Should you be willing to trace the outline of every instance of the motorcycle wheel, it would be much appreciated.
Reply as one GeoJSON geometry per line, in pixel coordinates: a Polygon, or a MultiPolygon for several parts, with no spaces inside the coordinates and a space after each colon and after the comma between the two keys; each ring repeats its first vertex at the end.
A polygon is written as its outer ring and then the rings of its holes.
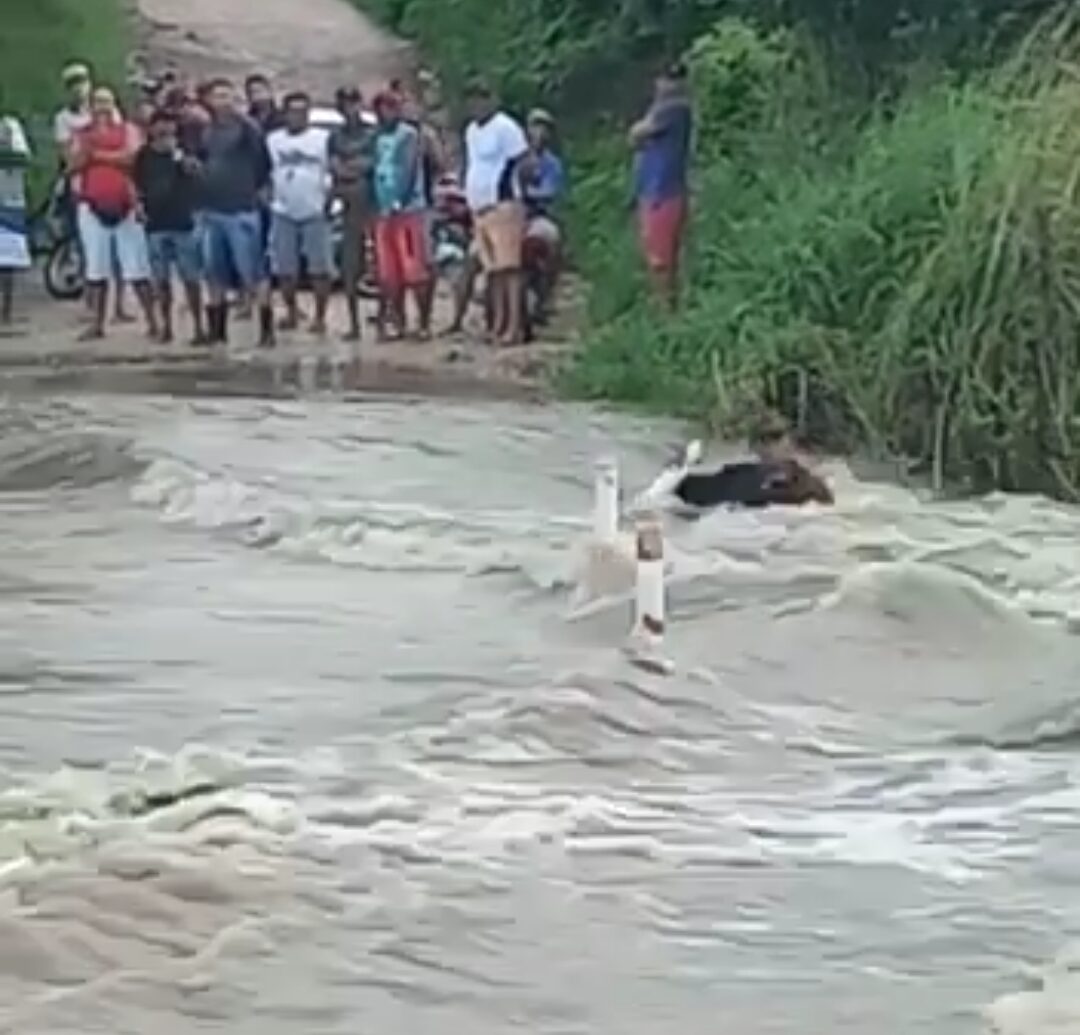
{"type": "Polygon", "coordinates": [[[46,290],[51,297],[59,301],[72,301],[81,297],[85,287],[85,271],[84,260],[81,248],[73,237],[57,242],[47,254],[44,267],[44,281],[46,290]]]}
{"type": "Polygon", "coordinates": [[[372,276],[369,274],[361,278],[358,288],[359,297],[370,300],[379,299],[380,292],[377,284],[372,276]]]}

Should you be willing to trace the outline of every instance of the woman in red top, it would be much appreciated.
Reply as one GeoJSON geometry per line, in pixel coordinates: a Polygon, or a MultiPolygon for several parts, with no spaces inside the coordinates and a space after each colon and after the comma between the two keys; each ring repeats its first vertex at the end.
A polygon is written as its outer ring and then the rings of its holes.
{"type": "Polygon", "coordinates": [[[122,279],[133,285],[143,311],[151,338],[158,334],[149,279],[149,265],[145,233],[139,218],[137,197],[131,171],[140,142],[138,129],[120,117],[114,93],[104,86],[94,89],[91,101],[92,123],[74,136],[69,160],[71,169],[80,174],[78,200],[78,224],[86,266],[86,278],[93,321],[82,336],[85,340],[103,338],[108,281],[113,271],[114,256],[122,279]]]}

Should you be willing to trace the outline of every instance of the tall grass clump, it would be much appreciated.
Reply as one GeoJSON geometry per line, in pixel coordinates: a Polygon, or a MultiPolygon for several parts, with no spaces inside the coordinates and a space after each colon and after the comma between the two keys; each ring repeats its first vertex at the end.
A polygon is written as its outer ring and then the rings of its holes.
{"type": "Polygon", "coordinates": [[[2,0],[0,39],[0,107],[21,117],[31,134],[37,155],[32,178],[36,187],[48,180],[54,170],[51,139],[51,115],[64,102],[59,77],[63,65],[75,59],[90,63],[102,79],[121,88],[130,38],[124,0],[2,0]]]}
{"type": "MultiPolygon", "coordinates": [[[[627,301],[617,314],[596,306],[594,331],[567,383],[579,395],[652,405],[707,419],[723,429],[736,427],[747,409],[767,402],[825,443],[908,457],[934,471],[937,481],[1047,491],[1072,499],[1080,495],[1080,410],[1080,83],[1080,15],[1065,14],[1040,25],[1005,68],[958,84],[941,75],[933,86],[914,88],[884,111],[859,120],[813,95],[819,81],[793,36],[754,39],[729,25],[691,54],[703,128],[699,145],[691,285],[679,316],[666,319],[641,301],[640,284],[628,289],[634,263],[595,263],[594,294],[627,301]],[[783,84],[778,102],[768,84],[783,84]]],[[[630,232],[625,215],[614,245],[600,245],[612,224],[602,227],[583,252],[630,256],[630,232]]],[[[582,183],[580,207],[597,207],[618,181],[610,176],[582,183]]]]}

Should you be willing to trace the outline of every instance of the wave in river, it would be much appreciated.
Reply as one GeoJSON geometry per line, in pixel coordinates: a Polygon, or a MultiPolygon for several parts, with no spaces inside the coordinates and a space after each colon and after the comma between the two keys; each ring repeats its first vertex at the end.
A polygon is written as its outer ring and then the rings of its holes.
{"type": "Polygon", "coordinates": [[[36,781],[23,781],[0,790],[0,1018],[5,1030],[75,1031],[108,1021],[110,1005],[121,988],[143,990],[133,998],[154,1002],[144,1019],[189,1013],[191,991],[207,991],[207,973],[232,958],[269,953],[268,923],[277,908],[295,912],[294,888],[281,849],[299,825],[293,806],[247,787],[241,761],[196,747],[171,758],[143,752],[128,765],[107,769],[65,769],[36,781]]]}
{"type": "MultiPolygon", "coordinates": [[[[1023,497],[929,505],[902,488],[857,482],[847,474],[841,504],[834,509],[780,509],[762,513],[721,511],[693,524],[672,518],[668,523],[668,561],[674,583],[718,576],[738,583],[803,586],[809,570],[833,582],[826,605],[869,607],[900,620],[933,629],[943,617],[958,618],[975,630],[996,625],[1018,628],[1029,618],[1075,626],[1080,619],[1080,516],[1046,501],[1023,497]]],[[[269,477],[257,484],[170,458],[151,462],[132,488],[135,503],[157,510],[166,522],[229,534],[245,546],[285,556],[381,571],[454,572],[471,575],[519,575],[532,589],[581,588],[591,568],[581,560],[588,541],[588,500],[583,498],[581,515],[542,515],[524,508],[518,511],[454,513],[432,506],[305,498],[290,493],[269,477]]],[[[632,582],[632,562],[620,565],[604,591],[628,592],[632,582]]]]}
{"type": "Polygon", "coordinates": [[[209,473],[175,460],[160,459],[152,463],[132,491],[135,503],[159,510],[166,522],[232,534],[243,545],[297,559],[318,560],[376,571],[486,573],[526,571],[539,586],[562,584],[569,578],[570,563],[561,555],[561,544],[574,522],[546,521],[522,512],[453,514],[437,508],[348,500],[334,501],[302,499],[282,491],[272,484],[253,485],[222,474],[209,473]]]}
{"type": "Polygon", "coordinates": [[[83,488],[111,481],[131,478],[146,466],[134,453],[131,441],[121,437],[97,433],[43,432],[34,430],[21,433],[6,433],[0,440],[0,492],[20,492],[60,488],[83,488]]]}

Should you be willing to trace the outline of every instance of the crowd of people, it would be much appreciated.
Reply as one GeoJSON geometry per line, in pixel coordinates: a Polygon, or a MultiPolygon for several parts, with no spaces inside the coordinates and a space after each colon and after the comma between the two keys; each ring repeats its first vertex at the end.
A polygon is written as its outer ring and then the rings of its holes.
{"type": "MultiPolygon", "coordinates": [[[[495,344],[520,344],[529,329],[523,307],[525,266],[533,263],[545,305],[550,305],[563,245],[556,209],[565,186],[563,166],[553,147],[554,119],[543,109],[531,112],[524,126],[501,108],[490,88],[477,81],[468,90],[470,117],[462,148],[450,146],[401,82],[390,83],[367,103],[358,87],[339,88],[330,117],[302,90],[277,96],[266,76],[252,74],[240,90],[224,78],[188,85],[173,71],[141,86],[130,111],[123,110],[113,89],[95,82],[88,66],[74,63],[62,72],[67,101],[54,119],[54,135],[70,194],[85,266],[87,322],[80,335],[87,340],[105,336],[111,287],[114,320],[128,321],[127,292],[134,293],[151,339],[168,343],[174,337],[174,284],[182,288],[195,345],[227,342],[230,321],[257,318],[257,344],[271,347],[281,330],[296,331],[305,321],[313,335],[326,336],[332,285],[341,283],[351,340],[363,335],[361,283],[372,281],[377,289],[372,320],[381,339],[430,339],[437,279],[444,272],[454,287],[454,316],[447,331],[460,330],[482,273],[487,333],[495,344]],[[297,302],[301,285],[309,286],[314,299],[309,321],[297,302]],[[446,234],[445,222],[454,223],[459,235],[446,234]],[[447,238],[458,247],[438,247],[447,238]]],[[[32,157],[20,121],[7,116],[0,125],[0,272],[4,318],[10,321],[13,274],[30,264],[26,222],[25,171],[32,157]]]]}
{"type": "MultiPolygon", "coordinates": [[[[557,207],[566,189],[566,173],[555,146],[555,121],[545,109],[534,109],[523,124],[501,107],[491,88],[477,80],[466,90],[470,119],[460,142],[448,141],[401,82],[392,82],[367,103],[358,87],[338,89],[330,121],[303,90],[278,97],[265,75],[250,75],[241,92],[225,78],[189,85],[173,70],[142,86],[129,113],[110,87],[94,83],[91,68],[76,62],[62,71],[66,102],[54,118],[54,136],[84,258],[88,322],[80,335],[87,340],[104,337],[111,285],[114,321],[131,321],[124,299],[131,288],[153,340],[170,342],[174,334],[174,284],[182,287],[194,344],[224,343],[232,320],[257,318],[257,344],[272,346],[279,330],[296,331],[306,319],[297,301],[301,284],[309,285],[315,302],[308,327],[315,336],[326,335],[332,284],[341,283],[351,340],[363,334],[361,283],[374,282],[377,301],[372,320],[381,339],[430,339],[437,280],[443,274],[453,284],[453,317],[446,331],[461,331],[482,274],[485,325],[490,341],[504,345],[519,344],[549,313],[564,251],[557,207]]],[[[657,296],[674,306],[688,209],[687,169],[692,123],[685,68],[672,65],[658,77],[649,111],[631,129],[629,142],[635,157],[635,197],[642,250],[657,296]]],[[[14,273],[29,266],[25,181],[32,153],[18,118],[0,118],[0,323],[11,323],[14,273]]]]}

